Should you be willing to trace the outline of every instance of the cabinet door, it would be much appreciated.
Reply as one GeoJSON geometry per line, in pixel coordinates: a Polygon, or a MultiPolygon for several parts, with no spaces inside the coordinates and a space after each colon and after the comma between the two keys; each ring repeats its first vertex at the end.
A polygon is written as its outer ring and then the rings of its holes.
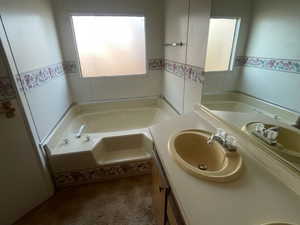
{"type": "Polygon", "coordinates": [[[167,184],[164,178],[158,161],[154,160],[155,162],[153,163],[152,170],[152,183],[153,187],[152,200],[152,204],[153,214],[155,218],[156,224],[157,225],[164,225],[166,221],[166,205],[167,193],[169,189],[167,184]]]}
{"type": "Polygon", "coordinates": [[[181,213],[179,209],[176,201],[172,193],[170,191],[167,198],[167,205],[166,214],[168,225],[185,225],[185,223],[181,213]]]}

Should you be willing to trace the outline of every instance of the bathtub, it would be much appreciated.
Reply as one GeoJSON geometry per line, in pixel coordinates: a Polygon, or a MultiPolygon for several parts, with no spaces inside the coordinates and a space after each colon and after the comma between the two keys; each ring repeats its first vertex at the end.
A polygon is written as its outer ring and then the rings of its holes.
{"type": "Polygon", "coordinates": [[[151,172],[151,163],[153,144],[152,138],[148,128],[153,125],[178,116],[176,112],[162,99],[148,99],[144,100],[99,103],[74,105],[68,112],[44,143],[44,147],[47,154],[55,182],[57,187],[61,187],[86,183],[95,182],[122,176],[130,176],[140,174],[145,174],[151,172]],[[76,135],[82,125],[86,125],[79,139],[76,135]]]}
{"type": "Polygon", "coordinates": [[[292,124],[297,120],[298,114],[290,110],[283,108],[279,106],[247,95],[237,92],[224,92],[226,93],[218,94],[204,95],[202,98],[202,104],[209,109],[215,111],[233,112],[246,113],[258,113],[276,120],[283,122],[287,124],[292,124]]]}

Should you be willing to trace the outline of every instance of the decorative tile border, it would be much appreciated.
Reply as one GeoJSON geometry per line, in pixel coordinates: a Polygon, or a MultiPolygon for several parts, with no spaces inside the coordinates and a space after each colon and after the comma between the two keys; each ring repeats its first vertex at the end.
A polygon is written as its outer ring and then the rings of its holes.
{"type": "Polygon", "coordinates": [[[79,71],[80,71],[76,62],[74,61],[64,61],[63,63],[63,67],[66,74],[70,74],[79,73],[79,71]]]}
{"type": "Polygon", "coordinates": [[[188,64],[185,64],[169,60],[165,59],[164,64],[164,70],[177,76],[186,79],[190,80],[195,82],[204,83],[204,79],[203,70],[202,68],[193,66],[188,64]]]}
{"type": "Polygon", "coordinates": [[[19,74],[21,75],[17,77],[18,84],[22,86],[25,91],[29,90],[33,88],[39,87],[44,84],[50,81],[51,80],[64,76],[64,70],[62,62],[57,64],[51,65],[39,69],[19,74]]]}
{"type": "MultiPolygon", "coordinates": [[[[64,61],[63,66],[66,74],[70,75],[75,74],[77,73],[77,75],[80,71],[79,67],[76,61],[64,61]]],[[[150,71],[163,70],[163,64],[164,66],[163,59],[161,58],[153,58],[148,60],[148,67],[150,71]]]]}
{"type": "Polygon", "coordinates": [[[0,102],[2,102],[15,98],[16,94],[11,81],[10,78],[6,77],[0,77],[0,102]]]}
{"type": "MultiPolygon", "coordinates": [[[[46,83],[52,80],[63,76],[66,74],[71,74],[78,73],[79,69],[77,63],[74,61],[66,61],[64,62],[51,65],[41,68],[20,74],[20,76],[16,76],[17,83],[19,90],[23,91],[23,90],[27,91],[41,86],[46,83]]],[[[4,77],[0,77],[0,101],[4,100],[9,99],[15,96],[13,88],[9,78],[4,77]]],[[[149,59],[148,65],[149,63],[149,70],[163,70],[163,60],[159,58],[149,59]]]]}
{"type": "Polygon", "coordinates": [[[154,59],[149,59],[148,62],[149,70],[152,71],[159,70],[163,70],[164,63],[162,58],[152,58],[154,59]]]}
{"type": "Polygon", "coordinates": [[[61,188],[71,186],[75,186],[77,185],[90,183],[99,182],[106,180],[132,176],[148,174],[151,174],[152,164],[152,160],[146,160],[148,161],[132,162],[127,163],[93,168],[84,170],[56,173],[55,172],[54,177],[55,183],[57,188],[61,188]]]}
{"type": "Polygon", "coordinates": [[[236,66],[241,66],[254,67],[262,69],[292,73],[296,73],[300,74],[300,60],[287,59],[267,58],[260,57],[244,56],[238,56],[236,59],[236,66]]]}

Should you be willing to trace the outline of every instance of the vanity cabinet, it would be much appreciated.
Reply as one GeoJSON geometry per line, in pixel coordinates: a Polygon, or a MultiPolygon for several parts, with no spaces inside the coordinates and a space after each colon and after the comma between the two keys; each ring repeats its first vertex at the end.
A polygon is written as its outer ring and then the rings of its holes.
{"type": "Polygon", "coordinates": [[[185,225],[184,221],[182,217],[175,198],[171,190],[166,177],[163,170],[160,160],[157,154],[155,148],[153,153],[154,157],[152,169],[152,206],[153,214],[155,218],[156,225],[166,225],[164,224],[173,225],[185,225]]]}
{"type": "Polygon", "coordinates": [[[165,179],[162,171],[157,157],[155,157],[152,168],[152,205],[153,213],[157,225],[162,225],[166,224],[166,214],[167,196],[169,189],[169,187],[165,179]]]}

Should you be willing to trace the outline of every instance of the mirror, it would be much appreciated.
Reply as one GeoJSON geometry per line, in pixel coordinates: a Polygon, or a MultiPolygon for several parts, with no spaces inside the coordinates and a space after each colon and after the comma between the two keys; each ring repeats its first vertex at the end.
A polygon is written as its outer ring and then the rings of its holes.
{"type": "Polygon", "coordinates": [[[266,150],[299,171],[300,171],[300,74],[300,1],[296,0],[230,0],[224,1],[212,0],[212,5],[205,71],[205,80],[202,98],[202,104],[218,117],[227,123],[240,129],[251,138],[256,141],[266,150]]]}

